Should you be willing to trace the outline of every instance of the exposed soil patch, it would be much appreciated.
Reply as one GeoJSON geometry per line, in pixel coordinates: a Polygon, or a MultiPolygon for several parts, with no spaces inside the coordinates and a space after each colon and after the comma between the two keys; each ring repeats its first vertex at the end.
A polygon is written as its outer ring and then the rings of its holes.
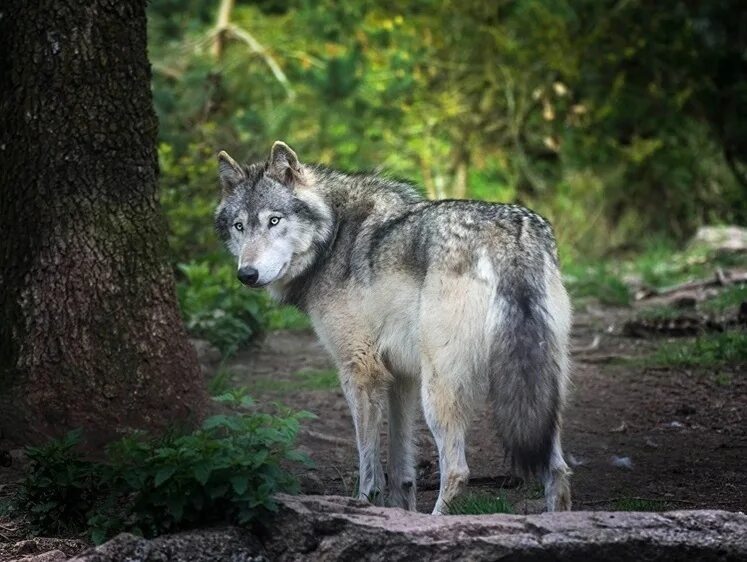
{"type": "MultiPolygon", "coordinates": [[[[648,506],[659,509],[717,508],[747,510],[747,475],[744,466],[747,455],[747,381],[744,364],[716,368],[654,368],[632,360],[653,351],[664,339],[636,339],[622,335],[622,325],[630,315],[629,310],[592,310],[577,314],[573,336],[574,357],[573,390],[564,425],[564,449],[574,469],[573,483],[574,509],[602,510],[648,506]]],[[[318,418],[307,422],[299,441],[316,463],[315,470],[300,475],[305,492],[352,495],[356,486],[357,457],[352,422],[342,393],[338,388],[309,390],[298,383],[298,371],[330,369],[334,367],[312,332],[274,332],[255,349],[242,352],[227,366],[234,374],[234,383],[252,388],[252,394],[260,404],[275,401],[314,413],[318,418]]],[[[520,514],[542,510],[540,487],[511,478],[495,431],[486,412],[480,409],[475,417],[469,438],[468,461],[471,471],[470,489],[498,493],[503,490],[520,514]]],[[[429,512],[435,502],[438,484],[437,456],[432,437],[421,416],[417,435],[419,447],[418,510],[429,512]]],[[[386,426],[382,432],[383,448],[386,452],[386,426]]]]}

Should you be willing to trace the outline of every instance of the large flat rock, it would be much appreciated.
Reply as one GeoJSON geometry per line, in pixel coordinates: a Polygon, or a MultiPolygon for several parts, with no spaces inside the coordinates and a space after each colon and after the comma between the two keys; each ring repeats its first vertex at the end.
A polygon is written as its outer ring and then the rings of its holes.
{"type": "Polygon", "coordinates": [[[408,513],[398,509],[373,507],[353,499],[334,496],[279,496],[280,510],[274,518],[263,521],[254,534],[235,528],[201,530],[162,537],[149,541],[129,535],[122,535],[73,559],[79,562],[182,560],[187,561],[336,560],[364,561],[459,560],[482,561],[581,561],[602,560],[606,562],[652,560],[747,560],[747,518],[746,514],[720,511],[676,511],[661,513],[617,512],[574,512],[535,515],[435,516],[408,513]]]}

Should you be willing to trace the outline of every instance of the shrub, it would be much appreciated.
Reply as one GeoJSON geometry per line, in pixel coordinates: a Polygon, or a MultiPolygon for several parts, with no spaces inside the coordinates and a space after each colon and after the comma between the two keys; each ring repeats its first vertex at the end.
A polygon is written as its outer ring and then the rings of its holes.
{"type": "Polygon", "coordinates": [[[32,522],[39,532],[58,532],[62,520],[69,530],[88,527],[94,542],[99,543],[118,532],[127,531],[147,536],[219,521],[246,523],[276,508],[272,495],[279,491],[296,492],[296,479],[280,464],[286,461],[308,463],[308,458],[292,448],[300,421],[311,414],[283,412],[281,416],[253,412],[251,399],[235,391],[215,398],[238,408],[238,413],[216,415],[209,418],[194,433],[154,438],[142,433],[126,437],[110,445],[103,461],[86,460],[77,450],[81,434],[73,433],[40,447],[29,449],[30,470],[23,483],[19,505],[30,512],[32,522]]]}
{"type": "Polygon", "coordinates": [[[76,449],[81,437],[79,431],[73,431],[61,438],[39,447],[28,447],[25,454],[30,462],[30,470],[25,479],[16,508],[21,507],[28,512],[35,531],[55,534],[72,532],[83,525],[86,520],[86,515],[95,501],[96,485],[101,476],[96,465],[83,459],[76,449]]]}
{"type": "Polygon", "coordinates": [[[207,339],[226,356],[231,355],[260,331],[280,329],[304,329],[310,326],[307,316],[291,306],[278,306],[264,291],[250,290],[240,285],[236,277],[235,270],[230,263],[212,265],[207,261],[193,262],[178,265],[182,278],[176,283],[182,313],[189,331],[195,336],[207,339]]]}
{"type": "Polygon", "coordinates": [[[183,278],[176,284],[182,313],[188,329],[193,335],[207,339],[225,355],[231,355],[263,327],[263,309],[267,307],[265,295],[257,291],[250,291],[241,286],[236,278],[234,269],[230,265],[212,266],[205,262],[190,262],[178,266],[183,278]]]}

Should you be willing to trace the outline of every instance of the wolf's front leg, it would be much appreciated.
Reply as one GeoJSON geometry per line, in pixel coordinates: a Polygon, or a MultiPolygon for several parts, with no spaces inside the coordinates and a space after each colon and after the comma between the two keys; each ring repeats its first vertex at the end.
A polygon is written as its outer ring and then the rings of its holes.
{"type": "Polygon", "coordinates": [[[350,408],[354,423],[359,456],[359,484],[358,498],[366,500],[377,505],[383,505],[383,497],[385,482],[380,457],[380,433],[385,394],[385,386],[375,377],[363,376],[358,372],[346,370],[348,372],[341,372],[343,390],[350,408]]]}

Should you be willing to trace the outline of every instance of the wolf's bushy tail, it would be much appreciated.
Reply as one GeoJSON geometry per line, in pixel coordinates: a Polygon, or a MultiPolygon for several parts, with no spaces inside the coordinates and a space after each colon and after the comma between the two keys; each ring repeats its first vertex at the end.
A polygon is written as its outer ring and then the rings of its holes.
{"type": "Polygon", "coordinates": [[[497,322],[490,358],[490,400],[503,444],[515,470],[525,476],[545,473],[550,465],[554,439],[559,428],[565,381],[566,358],[565,335],[557,333],[551,314],[560,312],[552,310],[543,268],[533,271],[518,268],[501,280],[496,292],[497,322]]]}

